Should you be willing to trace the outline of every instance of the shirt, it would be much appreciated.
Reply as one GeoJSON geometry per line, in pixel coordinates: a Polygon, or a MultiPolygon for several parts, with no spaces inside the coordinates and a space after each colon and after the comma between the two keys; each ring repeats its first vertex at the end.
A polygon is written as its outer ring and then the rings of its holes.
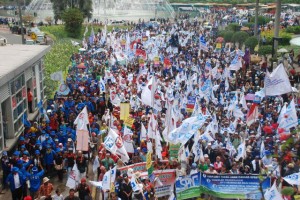
{"type": "Polygon", "coordinates": [[[41,196],[49,196],[51,193],[53,189],[53,185],[50,183],[46,184],[48,185],[43,184],[40,189],[40,192],[41,196]]]}
{"type": "Polygon", "coordinates": [[[61,193],[59,196],[56,194],[55,193],[52,197],[53,200],[64,200],[63,196],[61,193]]]}
{"type": "Polygon", "coordinates": [[[16,173],[15,175],[14,173],[14,178],[15,188],[17,189],[21,187],[20,178],[18,173],[16,173]]]}

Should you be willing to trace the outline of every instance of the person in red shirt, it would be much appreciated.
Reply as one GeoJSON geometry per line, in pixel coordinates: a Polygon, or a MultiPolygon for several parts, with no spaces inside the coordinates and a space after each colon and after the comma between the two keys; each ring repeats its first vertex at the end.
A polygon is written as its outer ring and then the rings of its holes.
{"type": "Polygon", "coordinates": [[[28,105],[29,113],[33,113],[32,105],[33,99],[33,95],[30,88],[27,88],[27,97],[28,105]]]}

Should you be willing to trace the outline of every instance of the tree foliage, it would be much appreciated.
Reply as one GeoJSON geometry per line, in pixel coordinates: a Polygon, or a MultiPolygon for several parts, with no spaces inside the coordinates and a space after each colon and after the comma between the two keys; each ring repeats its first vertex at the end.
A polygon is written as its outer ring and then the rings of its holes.
{"type": "Polygon", "coordinates": [[[241,31],[239,31],[235,33],[232,35],[232,42],[239,43],[239,47],[241,48],[245,41],[248,39],[249,35],[247,32],[241,31]]]}
{"type": "Polygon", "coordinates": [[[57,21],[62,19],[62,16],[65,10],[66,10],[69,8],[78,8],[83,14],[84,18],[86,18],[90,19],[92,16],[92,12],[93,10],[92,5],[93,5],[92,0],[51,0],[53,8],[54,14],[54,19],[56,24],[57,22],[57,21]]]}
{"type": "Polygon", "coordinates": [[[256,47],[257,44],[258,46],[258,40],[256,36],[252,36],[250,37],[246,40],[244,44],[245,44],[246,47],[249,47],[251,52],[253,52],[255,47],[256,47]]]}
{"type": "Polygon", "coordinates": [[[82,25],[84,18],[82,13],[79,9],[75,8],[69,8],[63,13],[62,18],[62,19],[65,23],[65,29],[68,34],[69,38],[70,37],[76,38],[79,37],[81,33],[82,25]]]}
{"type": "Polygon", "coordinates": [[[235,23],[232,23],[228,24],[228,26],[224,29],[227,31],[231,31],[235,32],[240,31],[241,26],[239,24],[235,23]]]}
{"type": "MultiPolygon", "coordinates": [[[[272,19],[262,16],[258,16],[258,25],[264,25],[270,22],[271,20],[272,19]]],[[[250,22],[255,23],[255,17],[252,17],[250,20],[250,22]]]]}

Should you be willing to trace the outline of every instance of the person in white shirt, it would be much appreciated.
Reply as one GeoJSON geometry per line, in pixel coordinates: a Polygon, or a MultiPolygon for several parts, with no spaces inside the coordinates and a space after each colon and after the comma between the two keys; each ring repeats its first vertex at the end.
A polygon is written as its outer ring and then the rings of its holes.
{"type": "Polygon", "coordinates": [[[190,175],[193,174],[198,173],[197,164],[196,163],[192,163],[191,170],[190,171],[190,175]]]}
{"type": "Polygon", "coordinates": [[[54,195],[52,197],[53,200],[64,200],[64,199],[63,195],[62,195],[60,190],[57,188],[54,195]]]}

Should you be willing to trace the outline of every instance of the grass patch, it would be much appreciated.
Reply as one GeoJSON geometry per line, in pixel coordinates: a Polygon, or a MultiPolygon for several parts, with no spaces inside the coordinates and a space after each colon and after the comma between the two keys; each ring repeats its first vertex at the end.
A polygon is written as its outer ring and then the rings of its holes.
{"type": "Polygon", "coordinates": [[[71,44],[70,39],[61,39],[57,41],[56,41],[52,47],[49,53],[46,54],[44,62],[45,66],[45,78],[46,76],[45,82],[46,88],[45,93],[49,99],[53,98],[54,95],[59,85],[59,83],[60,82],[51,80],[50,75],[55,72],[61,70],[65,74],[67,73],[68,67],[71,63],[70,59],[71,55],[75,52],[78,52],[78,47],[75,47],[71,44]]]}
{"type": "MultiPolygon", "coordinates": [[[[50,26],[43,26],[39,27],[41,31],[45,32],[49,37],[53,38],[54,41],[56,41],[60,39],[64,39],[68,38],[68,35],[66,31],[65,30],[64,25],[54,25],[50,26]]],[[[99,30],[103,30],[104,28],[104,26],[94,25],[87,25],[88,27],[88,31],[86,35],[86,37],[90,35],[93,26],[93,28],[95,33],[99,32],[97,31],[99,30]]],[[[107,31],[109,32],[113,30],[114,29],[120,29],[124,30],[132,28],[130,27],[132,26],[127,26],[123,25],[125,26],[107,26],[107,31]]],[[[81,33],[78,38],[72,38],[75,39],[82,39],[85,31],[86,26],[84,24],[81,30],[81,33]]]]}

